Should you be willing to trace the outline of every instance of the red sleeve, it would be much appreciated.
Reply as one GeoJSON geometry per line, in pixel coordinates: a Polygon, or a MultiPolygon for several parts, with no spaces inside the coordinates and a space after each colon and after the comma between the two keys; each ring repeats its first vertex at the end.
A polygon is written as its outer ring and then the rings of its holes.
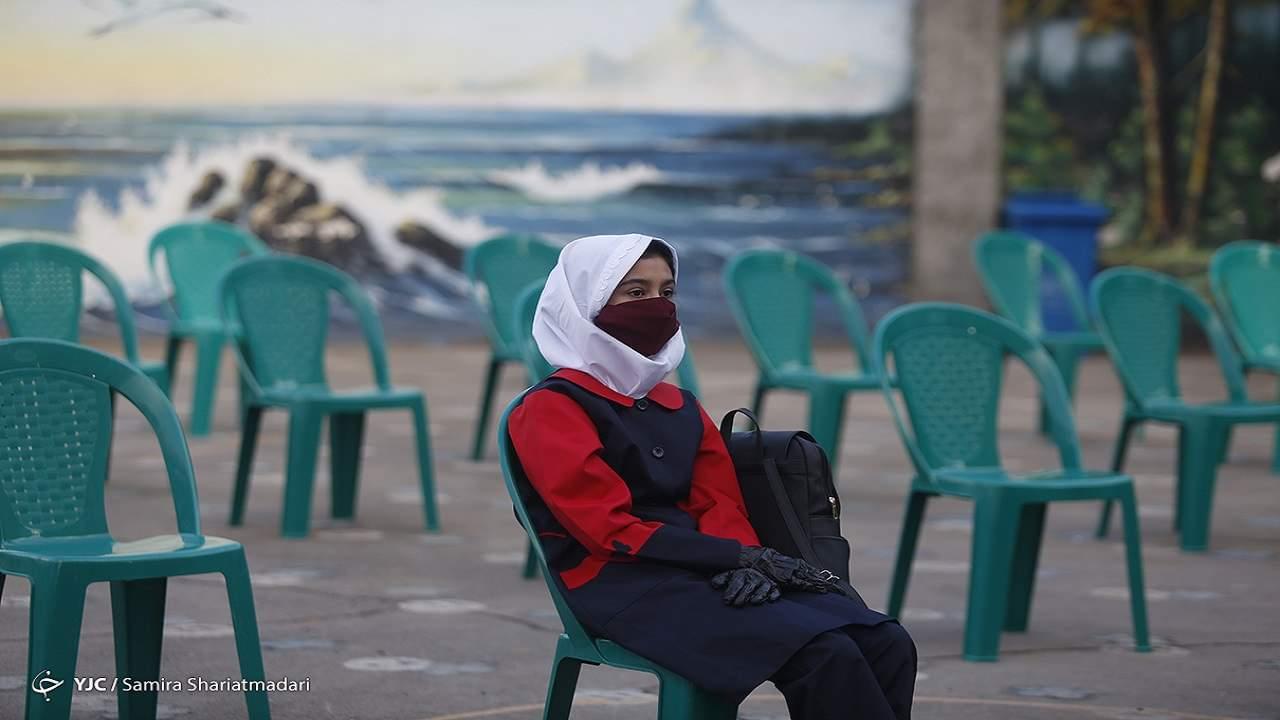
{"type": "Polygon", "coordinates": [[[508,419],[509,434],[527,479],[561,525],[595,557],[623,555],[700,570],[720,570],[736,567],[740,546],[739,542],[653,521],[644,521],[631,513],[632,499],[628,486],[601,457],[602,446],[596,428],[584,410],[572,398],[552,390],[544,389],[530,393],[508,419]]]}
{"type": "Polygon", "coordinates": [[[706,534],[736,540],[743,545],[759,545],[760,541],[749,521],[734,465],[718,428],[704,410],[699,407],[703,423],[703,436],[695,461],[690,498],[683,507],[697,519],[699,531],[706,534]]]}

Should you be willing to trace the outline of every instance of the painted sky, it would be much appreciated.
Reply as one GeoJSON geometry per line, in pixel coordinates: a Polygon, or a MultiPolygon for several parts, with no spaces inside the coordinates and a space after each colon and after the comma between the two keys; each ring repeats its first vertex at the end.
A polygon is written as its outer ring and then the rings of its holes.
{"type": "Polygon", "coordinates": [[[538,0],[267,0],[4,0],[0,7],[0,103],[7,107],[54,105],[184,105],[333,102],[387,102],[430,103],[441,93],[462,87],[491,87],[592,58],[625,62],[673,30],[673,20],[701,5],[711,9],[735,37],[803,72],[863,83],[876,98],[901,95],[910,78],[909,31],[912,0],[538,0]]]}

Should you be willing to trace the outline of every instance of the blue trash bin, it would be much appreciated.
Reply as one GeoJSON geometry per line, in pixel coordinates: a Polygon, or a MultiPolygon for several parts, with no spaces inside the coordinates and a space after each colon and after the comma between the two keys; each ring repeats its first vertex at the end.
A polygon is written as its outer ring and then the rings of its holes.
{"type": "MultiPolygon", "coordinates": [[[[1076,194],[1065,192],[1016,193],[1008,198],[1003,209],[1004,227],[1022,232],[1057,250],[1074,270],[1082,285],[1081,292],[1086,298],[1088,285],[1097,271],[1097,251],[1099,230],[1109,216],[1107,209],[1100,205],[1082,200],[1076,194]]],[[[1052,276],[1046,276],[1042,285],[1043,322],[1047,330],[1058,331],[1078,330],[1065,295],[1052,276]]]]}

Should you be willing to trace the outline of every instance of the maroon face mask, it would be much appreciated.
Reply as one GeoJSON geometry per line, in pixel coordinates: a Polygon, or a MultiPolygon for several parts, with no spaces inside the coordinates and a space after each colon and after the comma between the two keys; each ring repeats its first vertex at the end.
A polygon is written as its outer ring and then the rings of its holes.
{"type": "Polygon", "coordinates": [[[679,328],[675,304],[669,298],[658,297],[641,300],[631,301],[604,307],[595,318],[595,325],[624,344],[647,357],[657,354],[675,334],[679,328]]]}

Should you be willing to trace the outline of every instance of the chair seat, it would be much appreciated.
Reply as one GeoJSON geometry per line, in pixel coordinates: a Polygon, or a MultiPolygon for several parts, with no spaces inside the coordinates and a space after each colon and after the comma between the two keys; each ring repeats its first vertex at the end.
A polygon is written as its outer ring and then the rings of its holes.
{"type": "Polygon", "coordinates": [[[176,574],[207,572],[208,568],[198,561],[241,552],[242,546],[238,542],[220,537],[185,534],[158,535],[144,539],[120,542],[105,534],[62,538],[27,538],[9,542],[0,552],[0,571],[19,573],[34,566],[53,563],[97,566],[103,578],[160,576],[176,574]]]}
{"type": "Polygon", "coordinates": [[[1188,419],[1201,418],[1208,418],[1240,423],[1280,421],[1280,404],[1272,403],[1238,402],[1227,401],[1213,403],[1191,404],[1178,401],[1157,401],[1147,403],[1144,408],[1145,414],[1155,419],[1177,422],[1188,419]]]}
{"type": "Polygon", "coordinates": [[[1095,350],[1100,351],[1104,349],[1104,345],[1100,336],[1096,333],[1084,331],[1069,331],[1067,332],[1048,332],[1039,337],[1040,342],[1052,350],[1057,349],[1095,350]]]}
{"type": "Polygon", "coordinates": [[[398,408],[408,406],[421,401],[423,396],[422,391],[416,388],[392,387],[387,389],[365,388],[335,391],[325,386],[315,385],[290,388],[278,388],[265,389],[255,404],[274,406],[286,406],[303,403],[324,409],[398,408]]]}
{"type": "Polygon", "coordinates": [[[940,469],[934,471],[933,478],[937,490],[950,494],[969,496],[979,489],[998,486],[1018,494],[1038,496],[1042,500],[1106,497],[1123,488],[1130,486],[1133,480],[1127,475],[1107,471],[1079,469],[1075,470],[1058,469],[1015,474],[998,467],[972,467],[968,468],[940,469]]]}
{"type": "Polygon", "coordinates": [[[809,390],[816,388],[846,390],[868,390],[881,388],[879,376],[861,373],[824,373],[812,368],[793,368],[778,370],[768,376],[769,384],[780,387],[809,390]]]}
{"type": "Polygon", "coordinates": [[[199,318],[197,319],[171,319],[169,333],[174,336],[187,337],[214,335],[239,335],[239,325],[225,323],[220,318],[199,318]]]}
{"type": "Polygon", "coordinates": [[[1280,374],[1280,357],[1269,358],[1254,359],[1246,363],[1247,369],[1253,371],[1266,372],[1280,374]]]}
{"type": "Polygon", "coordinates": [[[140,361],[136,366],[143,374],[152,379],[156,380],[167,377],[167,368],[163,362],[151,361],[140,361]]]}

